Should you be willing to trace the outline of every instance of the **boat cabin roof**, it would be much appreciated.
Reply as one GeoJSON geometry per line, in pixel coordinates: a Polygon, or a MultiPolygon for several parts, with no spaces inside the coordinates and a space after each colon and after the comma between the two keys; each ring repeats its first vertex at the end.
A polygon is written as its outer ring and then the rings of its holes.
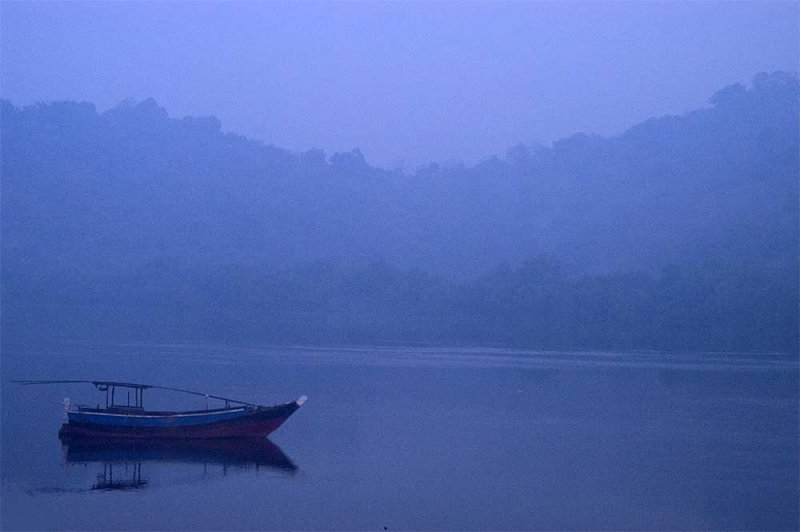
{"type": "Polygon", "coordinates": [[[240,405],[253,406],[260,406],[255,404],[238,400],[204,393],[185,389],[145,384],[115,381],[93,380],[42,380],[38,381],[26,380],[24,381],[13,381],[23,385],[46,384],[69,383],[88,383],[94,385],[99,391],[111,393],[111,401],[110,405],[114,405],[114,392],[116,388],[127,388],[136,390],[136,403],[132,406],[142,406],[143,389],[154,389],[171,391],[204,397],[207,399],[214,399],[240,405]]]}

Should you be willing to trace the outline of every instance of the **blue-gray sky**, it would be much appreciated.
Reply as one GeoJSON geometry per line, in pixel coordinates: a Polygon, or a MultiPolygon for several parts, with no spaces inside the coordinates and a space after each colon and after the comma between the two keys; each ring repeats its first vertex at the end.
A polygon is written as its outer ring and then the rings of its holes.
{"type": "Polygon", "coordinates": [[[102,112],[125,98],[153,97],[174,116],[216,115],[226,129],[297,151],[317,147],[331,153],[359,147],[371,163],[386,167],[413,167],[431,161],[462,160],[470,164],[519,143],[546,143],[579,131],[610,135],[650,116],[679,113],[703,106],[712,92],[733,82],[747,82],[757,71],[798,70],[798,2],[558,2],[385,3],[177,2],[2,2],[2,96],[17,104],[68,99],[94,102],[102,112]]]}

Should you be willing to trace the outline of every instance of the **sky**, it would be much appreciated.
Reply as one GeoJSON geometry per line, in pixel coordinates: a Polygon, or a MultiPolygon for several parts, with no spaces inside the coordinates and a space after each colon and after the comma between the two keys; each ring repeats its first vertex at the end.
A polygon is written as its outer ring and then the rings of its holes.
{"type": "Polygon", "coordinates": [[[578,132],[610,136],[654,115],[679,114],[705,106],[713,92],[736,81],[746,84],[758,71],[799,70],[799,1],[725,2],[367,2],[0,2],[0,95],[16,105],[58,100],[90,101],[102,112],[127,98],[154,98],[174,117],[215,115],[224,129],[298,152],[318,147],[329,154],[359,148],[372,165],[410,170],[428,163],[461,161],[470,165],[519,144],[546,144],[578,132]]]}

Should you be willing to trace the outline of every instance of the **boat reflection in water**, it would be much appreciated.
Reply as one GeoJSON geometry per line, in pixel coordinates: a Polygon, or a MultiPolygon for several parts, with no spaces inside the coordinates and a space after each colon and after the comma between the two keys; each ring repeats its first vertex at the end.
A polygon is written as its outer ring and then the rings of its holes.
{"type": "Polygon", "coordinates": [[[160,476],[163,484],[186,482],[186,478],[174,474],[182,468],[192,472],[192,466],[202,467],[200,476],[189,477],[195,480],[208,480],[215,477],[214,473],[225,475],[233,471],[267,471],[290,475],[295,473],[298,468],[277,445],[265,438],[249,438],[201,440],[137,440],[103,439],[61,435],[66,465],[100,465],[91,490],[136,490],[150,486],[150,481],[143,476],[143,463],[146,469],[169,469],[167,473],[160,476]]]}

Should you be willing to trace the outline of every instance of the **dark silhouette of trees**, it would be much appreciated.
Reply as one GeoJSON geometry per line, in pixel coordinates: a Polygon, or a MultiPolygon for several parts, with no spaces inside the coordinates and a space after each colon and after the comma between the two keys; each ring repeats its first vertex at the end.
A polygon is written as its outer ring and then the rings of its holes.
{"type": "Polygon", "coordinates": [[[0,104],[2,195],[2,315],[4,331],[27,327],[45,315],[53,331],[120,334],[272,341],[397,341],[502,344],[537,347],[765,350],[798,349],[798,144],[798,79],[790,74],[757,74],[750,88],[734,84],[713,94],[710,107],[683,115],[650,119],[611,139],[578,134],[546,147],[519,146],[474,166],[432,164],[410,175],[370,167],[359,150],[327,156],[320,149],[298,154],[224,132],[216,117],[173,119],[152,99],[98,113],[91,103],[58,102],[18,108],[5,101],[0,104]],[[48,305],[72,310],[40,312],[48,305]]]}

